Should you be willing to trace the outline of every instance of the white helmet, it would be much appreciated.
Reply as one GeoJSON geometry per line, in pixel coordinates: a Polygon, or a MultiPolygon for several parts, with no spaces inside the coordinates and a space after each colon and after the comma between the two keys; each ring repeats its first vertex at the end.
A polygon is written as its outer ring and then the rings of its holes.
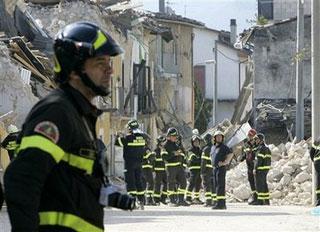
{"type": "Polygon", "coordinates": [[[198,129],[193,129],[192,132],[193,135],[199,135],[199,133],[198,129]]]}
{"type": "Polygon", "coordinates": [[[222,135],[224,138],[224,133],[223,132],[218,130],[218,131],[215,132],[213,136],[214,137],[216,137],[218,135],[222,135]]]}
{"type": "Polygon", "coordinates": [[[18,132],[18,129],[15,125],[11,124],[10,124],[7,129],[8,133],[13,133],[18,132]]]}

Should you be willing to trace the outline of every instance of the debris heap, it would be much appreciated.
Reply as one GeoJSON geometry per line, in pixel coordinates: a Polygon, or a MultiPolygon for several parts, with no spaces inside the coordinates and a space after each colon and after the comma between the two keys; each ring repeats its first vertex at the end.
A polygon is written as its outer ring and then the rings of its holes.
{"type": "MultiPolygon", "coordinates": [[[[271,202],[275,205],[310,205],[312,201],[312,185],[311,181],[312,163],[310,159],[308,145],[307,141],[302,141],[298,143],[292,143],[280,144],[279,146],[269,145],[269,147],[272,153],[272,167],[268,174],[267,178],[270,194],[271,192],[271,202]]],[[[247,177],[247,169],[245,160],[227,173],[227,193],[229,196],[229,200],[234,202],[245,201],[250,197],[251,192],[247,177]]]]}

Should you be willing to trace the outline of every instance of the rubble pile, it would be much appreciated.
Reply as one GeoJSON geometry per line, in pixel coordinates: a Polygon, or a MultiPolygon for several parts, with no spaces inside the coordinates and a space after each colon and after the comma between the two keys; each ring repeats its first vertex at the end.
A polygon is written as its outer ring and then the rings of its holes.
{"type": "MultiPolygon", "coordinates": [[[[71,23],[78,21],[87,21],[96,23],[99,26],[107,31],[114,30],[114,28],[111,24],[110,20],[104,20],[105,17],[107,17],[107,13],[103,11],[96,5],[89,2],[81,1],[73,1],[69,2],[65,2],[51,6],[42,7],[42,5],[34,4],[29,4],[27,7],[28,10],[40,27],[46,30],[53,39],[58,31],[62,28],[71,23]]],[[[117,40],[120,38],[116,38],[117,40]]]]}
{"type": "MultiPolygon", "coordinates": [[[[268,174],[267,178],[270,194],[271,192],[271,201],[273,205],[308,205],[312,203],[312,185],[311,181],[312,163],[309,156],[308,143],[302,140],[299,144],[292,143],[280,144],[279,146],[269,145],[269,147],[272,153],[272,167],[268,174]]],[[[250,187],[247,178],[247,169],[245,160],[227,173],[226,188],[229,200],[234,202],[247,200],[250,197],[251,193],[250,187]]]]}
{"type": "Polygon", "coordinates": [[[34,95],[31,90],[31,86],[27,84],[22,80],[21,75],[21,66],[17,65],[14,61],[10,56],[9,50],[4,43],[0,42],[0,90],[0,116],[5,114],[11,111],[15,111],[15,115],[12,115],[12,119],[11,123],[16,123],[17,125],[21,125],[30,109],[38,100],[34,95]]]}

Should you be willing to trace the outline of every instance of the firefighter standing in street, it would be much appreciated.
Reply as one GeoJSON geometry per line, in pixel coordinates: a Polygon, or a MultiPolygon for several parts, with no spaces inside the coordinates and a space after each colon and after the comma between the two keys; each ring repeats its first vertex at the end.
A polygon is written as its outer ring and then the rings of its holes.
{"type": "Polygon", "coordinates": [[[270,205],[270,196],[267,183],[267,174],[271,167],[271,152],[269,148],[265,145],[265,138],[263,134],[259,133],[260,134],[257,134],[255,138],[255,142],[257,147],[256,159],[254,171],[255,179],[257,194],[257,201],[256,201],[251,204],[255,205],[270,205]]]}
{"type": "Polygon", "coordinates": [[[232,158],[232,151],[229,147],[224,144],[224,135],[221,131],[217,131],[214,133],[213,140],[213,145],[210,152],[213,166],[214,166],[214,180],[216,188],[217,200],[217,201],[216,205],[211,208],[213,209],[226,209],[225,183],[226,181],[226,172],[227,168],[226,167],[230,162],[232,158]]]}
{"type": "Polygon", "coordinates": [[[46,232],[65,232],[77,231],[104,232],[103,208],[99,201],[100,190],[103,186],[103,175],[98,160],[99,153],[96,143],[96,120],[101,111],[92,105],[91,101],[96,96],[105,96],[109,94],[110,83],[112,74],[111,57],[121,53],[121,49],[109,35],[94,24],[83,22],[77,22],[67,26],[59,32],[54,42],[55,62],[55,78],[59,87],[37,103],[31,110],[24,123],[18,141],[17,157],[7,168],[4,176],[5,194],[8,211],[13,232],[33,232],[37,231],[46,232]]]}
{"type": "Polygon", "coordinates": [[[186,201],[189,203],[198,204],[202,204],[202,203],[199,198],[200,198],[201,179],[200,175],[201,161],[201,154],[202,152],[200,147],[200,143],[201,139],[198,135],[194,135],[191,139],[191,143],[192,147],[189,151],[188,154],[188,167],[190,171],[190,179],[186,195],[186,201]],[[192,199],[192,193],[194,194],[193,198],[193,202],[192,199]]]}
{"type": "Polygon", "coordinates": [[[310,157],[314,165],[316,172],[317,183],[316,190],[316,206],[320,206],[320,138],[316,139],[318,140],[315,140],[310,151],[310,157]]]}
{"type": "Polygon", "coordinates": [[[17,144],[16,141],[18,137],[19,133],[19,132],[18,128],[14,125],[9,125],[7,129],[8,134],[6,138],[1,142],[1,146],[7,150],[8,152],[9,157],[11,161],[12,161],[14,157],[15,149],[17,148],[17,144]]]}
{"type": "Polygon", "coordinates": [[[254,170],[254,165],[255,161],[256,151],[257,148],[255,144],[254,139],[257,133],[255,129],[250,129],[247,136],[248,137],[244,144],[242,154],[242,156],[240,160],[241,162],[245,160],[246,160],[247,167],[247,171],[248,179],[252,193],[251,197],[248,201],[249,204],[251,204],[257,200],[257,196],[255,180],[253,172],[254,170]]]}
{"type": "Polygon", "coordinates": [[[165,163],[163,159],[162,154],[164,152],[163,147],[163,145],[166,140],[167,139],[163,136],[159,136],[157,139],[157,146],[154,152],[155,152],[155,161],[154,166],[155,176],[154,195],[153,195],[155,203],[158,205],[161,203],[166,204],[167,194],[167,177],[165,167],[165,163]]]}
{"type": "Polygon", "coordinates": [[[154,169],[155,153],[153,152],[147,147],[144,156],[143,155],[142,170],[143,181],[145,192],[145,204],[148,205],[155,205],[153,198],[154,188],[154,169]]]}
{"type": "Polygon", "coordinates": [[[135,120],[130,120],[127,124],[128,134],[125,136],[119,136],[118,135],[114,145],[123,147],[124,168],[125,180],[128,194],[134,197],[137,197],[140,209],[144,210],[144,194],[145,194],[142,182],[142,164],[143,158],[145,151],[146,142],[144,133],[139,129],[139,123],[135,120]]]}
{"type": "Polygon", "coordinates": [[[183,165],[185,155],[177,144],[177,140],[178,132],[176,128],[169,128],[167,134],[167,139],[164,145],[165,150],[162,154],[164,159],[166,163],[167,178],[168,184],[168,193],[170,200],[170,206],[190,206],[187,202],[184,201],[184,197],[186,189],[186,180],[185,171],[183,165]],[[176,203],[174,194],[177,187],[178,193],[178,200],[176,203]]]}
{"type": "Polygon", "coordinates": [[[206,203],[205,201],[205,206],[208,207],[213,205],[216,201],[216,194],[213,193],[213,187],[214,189],[213,182],[213,167],[211,162],[210,153],[212,145],[212,135],[208,133],[204,136],[204,140],[206,144],[204,148],[202,149],[201,162],[201,177],[203,184],[205,195],[206,203]]]}

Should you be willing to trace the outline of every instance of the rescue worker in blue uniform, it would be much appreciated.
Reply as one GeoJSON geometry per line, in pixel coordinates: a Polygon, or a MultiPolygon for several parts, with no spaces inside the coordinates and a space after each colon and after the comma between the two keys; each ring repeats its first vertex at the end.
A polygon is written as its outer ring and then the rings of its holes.
{"type": "Polygon", "coordinates": [[[202,152],[200,147],[200,143],[201,139],[198,135],[194,135],[191,139],[191,143],[192,147],[188,152],[188,167],[190,171],[190,180],[187,189],[186,197],[186,201],[189,203],[198,204],[204,203],[200,201],[201,178],[200,174],[201,162],[201,156],[202,152]],[[193,195],[193,200],[192,197],[192,193],[193,195]]]}
{"type": "Polygon", "coordinates": [[[181,149],[181,147],[177,144],[177,140],[178,132],[176,128],[169,128],[167,132],[167,139],[164,145],[163,159],[164,159],[166,163],[166,167],[168,184],[168,193],[170,201],[169,205],[172,206],[190,206],[184,199],[186,188],[187,183],[183,164],[184,164],[185,155],[181,149]],[[175,200],[175,189],[179,190],[177,196],[178,197],[178,201],[175,200]]]}
{"type": "Polygon", "coordinates": [[[213,166],[212,166],[210,154],[212,145],[212,135],[208,133],[207,133],[204,138],[205,143],[206,143],[204,148],[202,149],[201,162],[201,177],[203,185],[206,200],[205,205],[207,207],[211,206],[216,203],[216,194],[215,194],[213,183],[214,185],[213,176],[213,166]]]}
{"type": "Polygon", "coordinates": [[[155,203],[158,205],[161,203],[166,204],[168,203],[166,201],[168,196],[167,189],[167,178],[164,159],[163,159],[162,155],[164,151],[163,145],[166,140],[166,138],[162,135],[157,138],[157,146],[155,150],[154,149],[155,157],[154,169],[155,173],[155,178],[154,195],[153,195],[155,203]]]}
{"type": "Polygon", "coordinates": [[[139,208],[143,210],[145,202],[144,195],[145,193],[142,182],[142,164],[144,153],[145,155],[146,138],[145,134],[139,129],[139,123],[133,119],[127,123],[128,134],[124,136],[117,136],[115,143],[115,145],[123,147],[124,169],[125,178],[126,186],[128,194],[137,198],[138,200],[139,208]]]}
{"type": "Polygon", "coordinates": [[[255,179],[257,194],[257,201],[256,201],[251,204],[256,205],[270,205],[270,194],[268,188],[267,179],[267,175],[271,167],[271,153],[270,149],[266,146],[265,142],[265,138],[263,134],[259,133],[260,134],[257,134],[255,138],[255,142],[257,147],[256,159],[254,171],[255,179]]]}
{"type": "Polygon", "coordinates": [[[1,142],[1,146],[8,151],[8,154],[11,161],[12,161],[14,157],[15,149],[17,148],[17,144],[16,141],[18,137],[19,133],[19,132],[18,128],[14,125],[13,126],[12,124],[8,126],[7,131],[9,133],[5,139],[1,142]]]}
{"type": "Polygon", "coordinates": [[[316,206],[320,206],[320,138],[317,138],[312,145],[310,152],[310,157],[314,165],[316,172],[317,184],[316,187],[316,206]]]}
{"type": "Polygon", "coordinates": [[[224,144],[224,134],[220,131],[216,131],[213,136],[213,145],[211,149],[211,155],[212,163],[214,167],[214,180],[216,188],[217,199],[217,203],[211,208],[214,209],[226,209],[226,201],[225,190],[226,176],[227,166],[230,162],[232,158],[232,151],[229,147],[224,144]]]}
{"type": "Polygon", "coordinates": [[[58,33],[54,43],[55,66],[54,71],[58,88],[54,90],[46,97],[41,100],[32,108],[25,121],[18,139],[17,155],[7,168],[4,177],[5,194],[8,211],[13,232],[75,232],[104,232],[103,208],[99,201],[101,190],[104,184],[104,175],[99,160],[99,152],[97,146],[96,125],[97,117],[102,113],[91,102],[95,96],[107,96],[109,92],[112,70],[111,57],[120,54],[122,50],[115,42],[110,35],[92,23],[84,22],[78,22],[68,25],[58,33]]]}

